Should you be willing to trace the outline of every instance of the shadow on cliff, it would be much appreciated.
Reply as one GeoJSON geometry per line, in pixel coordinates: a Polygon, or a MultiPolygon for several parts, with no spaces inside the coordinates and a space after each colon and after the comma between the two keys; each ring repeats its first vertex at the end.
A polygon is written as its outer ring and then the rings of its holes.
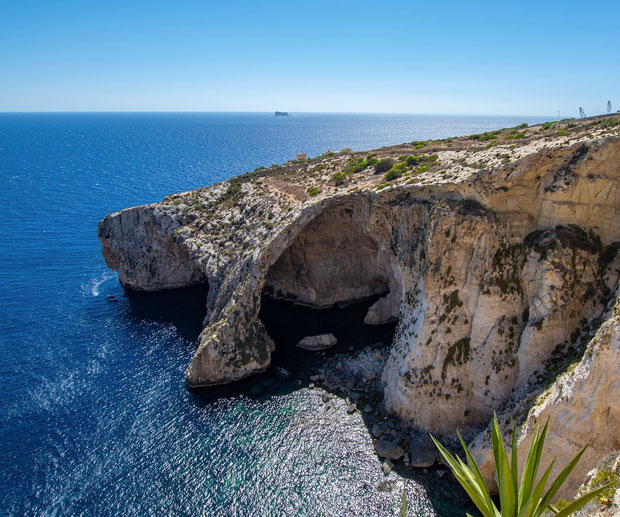
{"type": "Polygon", "coordinates": [[[370,345],[377,347],[389,346],[393,338],[396,323],[378,326],[369,326],[362,324],[369,307],[378,300],[379,296],[343,307],[334,307],[323,309],[316,309],[298,305],[288,301],[274,299],[269,296],[263,295],[261,303],[260,318],[275,343],[275,350],[272,354],[271,367],[265,372],[256,374],[231,384],[192,390],[197,404],[206,405],[219,398],[243,395],[256,398],[265,398],[286,394],[307,386],[313,381],[309,378],[316,375],[327,359],[338,354],[349,354],[370,345]],[[322,334],[333,333],[338,339],[337,345],[321,353],[304,350],[296,346],[297,342],[305,336],[322,334]],[[292,379],[283,379],[278,374],[278,368],[283,368],[292,374],[292,379]]]}

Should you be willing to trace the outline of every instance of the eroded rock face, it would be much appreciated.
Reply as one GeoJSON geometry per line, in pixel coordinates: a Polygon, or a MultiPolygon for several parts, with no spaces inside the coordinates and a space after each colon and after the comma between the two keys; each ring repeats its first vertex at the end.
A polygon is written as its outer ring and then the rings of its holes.
{"type": "Polygon", "coordinates": [[[102,253],[108,266],[118,272],[121,284],[136,290],[152,291],[190,286],[205,281],[205,276],[199,264],[192,260],[187,247],[174,241],[170,229],[180,219],[161,210],[155,205],[137,207],[112,214],[100,222],[98,230],[98,234],[102,244],[102,253]]]}
{"type": "Polygon", "coordinates": [[[389,409],[425,429],[448,434],[457,426],[462,429],[479,422],[488,421],[494,409],[499,409],[514,391],[544,375],[550,363],[559,357],[584,333],[589,331],[589,323],[600,314],[610,284],[617,282],[616,262],[601,264],[603,248],[598,240],[577,229],[561,227],[529,235],[522,243],[507,245],[505,234],[489,214],[470,215],[454,225],[456,209],[446,209],[435,214],[436,230],[426,239],[429,244],[425,251],[428,262],[422,266],[419,277],[424,296],[406,298],[410,318],[401,318],[388,364],[384,371],[385,396],[389,409]],[[428,400],[437,400],[439,406],[427,404],[428,400]]]}
{"type": "MultiPolygon", "coordinates": [[[[268,368],[274,345],[258,316],[263,292],[314,307],[325,307],[382,295],[366,314],[367,325],[399,320],[382,379],[386,409],[425,430],[452,435],[456,428],[467,430],[488,422],[494,409],[507,414],[515,396],[527,406],[527,394],[548,380],[552,368],[573,351],[579,351],[598,328],[611,292],[616,290],[620,265],[613,242],[620,241],[620,126],[580,123],[571,138],[550,136],[537,127],[528,129],[524,140],[501,140],[489,150],[466,138],[428,144],[421,152],[407,145],[377,150],[378,158],[416,153],[433,166],[426,172],[411,171],[388,187],[370,168],[349,176],[343,187],[329,180],[352,156],[336,155],[262,171],[207,188],[170,196],[160,203],[129,209],[106,217],[98,226],[104,258],[129,288],[150,290],[183,286],[202,281],[209,282],[206,323],[185,379],[190,387],[230,382],[268,368]]],[[[555,412],[548,408],[567,437],[573,427],[577,430],[576,448],[596,426],[613,437],[608,444],[620,440],[617,404],[600,400],[616,394],[617,372],[610,370],[615,339],[606,329],[610,351],[599,362],[595,346],[588,364],[592,377],[555,412]]],[[[530,433],[527,420],[522,435],[525,444],[530,433]]],[[[482,441],[477,449],[482,458],[486,450],[482,441]]]]}
{"type": "Polygon", "coordinates": [[[369,221],[369,207],[367,203],[354,202],[329,207],[307,225],[290,247],[286,249],[270,269],[265,280],[265,290],[275,297],[288,299],[300,304],[321,308],[365,299],[387,293],[393,276],[383,236],[375,236],[369,221]]]}
{"type": "MultiPolygon", "coordinates": [[[[590,444],[559,496],[568,498],[572,497],[590,469],[609,453],[620,449],[620,377],[618,373],[620,362],[620,299],[606,315],[594,336],[588,343],[585,354],[577,360],[548,387],[537,387],[529,392],[518,393],[498,416],[502,429],[510,429],[513,421],[518,422],[518,461],[523,466],[536,429],[541,427],[548,421],[549,425],[541,467],[541,473],[555,456],[556,462],[551,477],[555,477],[585,444],[590,444]]],[[[492,449],[489,429],[474,439],[471,450],[481,466],[481,471],[492,487],[495,483],[492,449]]]]}

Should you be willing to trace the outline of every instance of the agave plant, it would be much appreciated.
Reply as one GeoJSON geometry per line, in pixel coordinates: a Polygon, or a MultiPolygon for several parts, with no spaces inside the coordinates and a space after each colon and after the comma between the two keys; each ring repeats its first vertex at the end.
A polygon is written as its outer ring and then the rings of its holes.
{"type": "Polygon", "coordinates": [[[511,459],[510,463],[503,443],[496,414],[494,414],[492,425],[493,448],[499,497],[500,510],[495,504],[483,478],[460,433],[458,435],[466,456],[467,463],[452,454],[437,440],[431,435],[434,442],[455,476],[473,502],[485,517],[539,517],[546,511],[551,511],[558,517],[568,516],[580,509],[591,500],[609,488],[613,483],[608,484],[582,496],[560,511],[551,502],[580,459],[587,447],[582,448],[577,454],[564,468],[546,491],[544,491],[555,463],[555,458],[536,483],[539,466],[547,430],[548,421],[542,431],[538,427],[530,447],[519,484],[518,477],[516,425],[513,427],[511,459]]]}

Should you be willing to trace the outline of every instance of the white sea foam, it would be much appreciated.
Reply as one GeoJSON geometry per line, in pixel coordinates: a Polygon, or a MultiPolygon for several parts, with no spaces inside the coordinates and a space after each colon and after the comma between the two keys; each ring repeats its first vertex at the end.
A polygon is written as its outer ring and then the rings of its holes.
{"type": "Polygon", "coordinates": [[[85,286],[83,286],[82,290],[87,296],[91,296],[96,297],[100,295],[100,287],[107,281],[114,277],[114,272],[107,271],[90,280],[85,286]]]}

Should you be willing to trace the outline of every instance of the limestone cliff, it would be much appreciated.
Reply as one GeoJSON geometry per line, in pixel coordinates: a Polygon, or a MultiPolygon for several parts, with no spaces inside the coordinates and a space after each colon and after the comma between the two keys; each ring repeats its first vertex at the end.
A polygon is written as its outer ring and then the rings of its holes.
{"type": "MultiPolygon", "coordinates": [[[[496,409],[523,424],[522,443],[531,438],[533,396],[567,358],[580,359],[594,376],[579,388],[571,400],[544,410],[557,419],[558,432],[572,437],[571,428],[578,430],[567,451],[582,444],[595,431],[612,436],[593,451],[584,468],[620,440],[619,406],[607,397],[618,393],[617,344],[608,307],[616,300],[620,263],[615,243],[620,240],[620,122],[616,117],[511,129],[469,137],[406,144],[365,153],[331,153],[309,160],[256,171],[204,189],[169,196],[159,203],[132,208],[107,216],[98,226],[104,256],[123,284],[135,289],[154,290],[208,282],[207,315],[195,355],[185,375],[188,385],[194,387],[229,382],[268,368],[274,345],[258,317],[263,292],[314,307],[326,307],[382,295],[367,313],[366,324],[399,321],[382,378],[386,408],[422,429],[448,434],[482,425],[496,409]],[[396,164],[388,181],[373,170],[374,161],[390,157],[396,164]],[[610,351],[588,345],[591,357],[583,352],[594,334],[610,351]]],[[[481,435],[476,443],[481,458],[489,446],[481,435]]]]}

